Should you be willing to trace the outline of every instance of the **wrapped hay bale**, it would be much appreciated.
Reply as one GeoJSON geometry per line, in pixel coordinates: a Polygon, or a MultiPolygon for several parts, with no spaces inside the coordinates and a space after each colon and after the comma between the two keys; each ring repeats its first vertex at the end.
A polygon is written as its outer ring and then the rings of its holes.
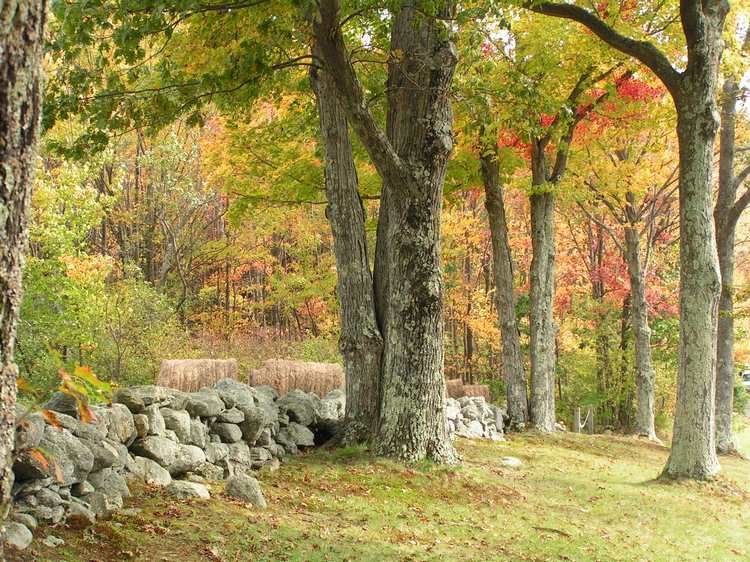
{"type": "Polygon", "coordinates": [[[491,398],[490,395],[490,390],[488,385],[464,385],[462,390],[463,396],[470,397],[484,397],[487,402],[490,402],[491,398]]]}
{"type": "Polygon", "coordinates": [[[343,389],[345,385],[345,379],[342,366],[334,363],[324,363],[308,362],[278,359],[272,359],[264,362],[260,368],[251,371],[249,377],[249,385],[254,386],[267,385],[276,389],[280,395],[285,395],[291,390],[296,389],[322,396],[335,389],[343,389]]]}
{"type": "Polygon", "coordinates": [[[173,359],[162,361],[160,371],[155,385],[167,387],[187,392],[194,392],[203,387],[211,387],[219,380],[225,378],[237,379],[238,373],[238,364],[236,359],[173,359]]]}
{"type": "Polygon", "coordinates": [[[459,398],[465,396],[463,392],[463,384],[462,379],[458,378],[456,379],[450,379],[446,380],[446,389],[448,397],[453,398],[459,398]]]}

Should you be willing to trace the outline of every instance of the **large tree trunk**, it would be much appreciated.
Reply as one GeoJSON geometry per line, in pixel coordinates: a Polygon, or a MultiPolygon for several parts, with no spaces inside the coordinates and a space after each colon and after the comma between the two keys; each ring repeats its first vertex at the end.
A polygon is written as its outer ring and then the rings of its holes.
{"type": "Polygon", "coordinates": [[[378,229],[379,242],[376,251],[376,302],[386,304],[379,323],[385,327],[385,344],[381,367],[379,431],[373,443],[375,452],[409,461],[427,458],[446,463],[456,463],[458,458],[447,433],[443,363],[442,282],[439,262],[440,216],[445,168],[452,145],[452,116],[449,95],[457,54],[444,21],[452,16],[453,2],[445,1],[434,18],[405,1],[393,16],[390,51],[401,53],[389,62],[387,136],[380,128],[367,107],[363,92],[348,56],[341,31],[338,0],[321,0],[319,4],[321,20],[315,31],[325,64],[335,81],[339,98],[350,122],[365,146],[382,180],[384,195],[380,212],[387,222],[378,229]]]}
{"type": "MultiPolygon", "coordinates": [[[[695,77],[684,84],[682,96],[678,100],[678,132],[680,167],[679,191],[680,195],[680,349],[677,385],[677,397],[671,453],[664,471],[665,476],[702,479],[714,476],[719,469],[714,440],[714,412],[717,322],[717,308],[720,285],[715,235],[713,226],[711,197],[714,138],[718,127],[713,87],[715,81],[708,80],[715,69],[709,69],[708,76],[695,77]]],[[[715,61],[716,67],[720,57],[716,56],[715,61]]]]}
{"type": "Polygon", "coordinates": [[[373,282],[368,259],[364,209],[358,191],[358,181],[345,114],[338,101],[334,82],[326,70],[314,68],[310,73],[312,87],[316,97],[325,155],[325,186],[328,203],[327,215],[332,229],[338,278],[337,287],[340,305],[341,331],[339,344],[343,359],[346,378],[346,411],[343,425],[336,440],[344,444],[370,441],[375,434],[379,415],[379,381],[383,341],[377,323],[373,290],[373,282]]]}
{"type": "Polygon", "coordinates": [[[398,156],[412,167],[408,185],[389,185],[386,238],[388,253],[388,294],[386,314],[388,330],[384,358],[381,393],[382,399],[380,426],[375,448],[379,453],[407,460],[430,458],[450,463],[458,459],[448,436],[444,410],[442,286],[439,249],[443,181],[448,156],[452,147],[452,114],[449,99],[450,85],[457,60],[455,48],[438,22],[422,15],[414,7],[406,6],[396,15],[392,25],[391,50],[403,52],[403,59],[390,63],[388,83],[388,136],[398,156]]]}
{"type": "Polygon", "coordinates": [[[645,279],[640,254],[640,234],[637,228],[628,226],[625,230],[625,256],[627,264],[631,289],[631,310],[630,315],[632,328],[634,336],[636,377],[637,408],[635,429],[637,434],[652,440],[656,440],[654,421],[654,374],[651,351],[651,333],[648,320],[648,311],[645,293],[645,279]]]}
{"type": "Polygon", "coordinates": [[[36,143],[39,134],[42,91],[42,44],[47,4],[43,1],[8,1],[0,4],[0,517],[3,522],[9,508],[13,481],[12,460],[14,440],[17,367],[12,359],[22,290],[21,279],[24,252],[27,244],[29,207],[31,198],[36,143]]]}
{"type": "Polygon", "coordinates": [[[555,398],[556,328],[553,316],[555,281],[555,195],[545,187],[547,178],[543,147],[532,146],[532,188],[540,191],[530,196],[532,257],[530,272],[530,319],[531,401],[530,406],[531,421],[537,429],[546,432],[553,432],[555,428],[555,398]]]}
{"type": "Polygon", "coordinates": [[[495,284],[495,298],[500,320],[502,351],[502,368],[506,384],[507,408],[511,429],[523,430],[528,422],[527,386],[516,315],[513,264],[508,237],[508,231],[497,157],[497,153],[484,151],[481,156],[481,168],[485,191],[485,204],[488,216],[492,243],[495,284]]]}

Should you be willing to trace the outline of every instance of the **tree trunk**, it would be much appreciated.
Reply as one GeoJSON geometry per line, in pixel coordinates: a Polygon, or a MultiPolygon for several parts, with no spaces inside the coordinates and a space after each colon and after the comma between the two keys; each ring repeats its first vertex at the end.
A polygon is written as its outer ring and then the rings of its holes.
{"type": "Polygon", "coordinates": [[[367,107],[364,94],[346,50],[339,20],[338,0],[320,0],[320,18],[315,33],[325,64],[335,81],[339,98],[350,122],[365,146],[382,180],[384,197],[380,213],[388,221],[378,228],[379,241],[376,256],[377,302],[386,304],[379,324],[387,329],[381,371],[379,430],[373,444],[376,453],[411,461],[429,458],[446,464],[459,461],[447,432],[443,362],[442,282],[439,262],[440,218],[445,167],[452,145],[452,116],[449,95],[457,54],[444,21],[452,17],[453,5],[450,1],[443,2],[437,16],[429,16],[405,1],[393,16],[390,50],[401,55],[390,60],[388,72],[388,97],[387,136],[380,128],[367,107]]]}
{"type": "Polygon", "coordinates": [[[546,432],[554,432],[556,419],[555,410],[555,391],[556,328],[553,316],[553,311],[555,284],[555,196],[547,187],[547,169],[543,143],[535,141],[532,146],[532,194],[530,198],[532,257],[530,271],[530,337],[531,386],[530,419],[536,429],[546,432]]]}
{"type": "Polygon", "coordinates": [[[397,154],[412,167],[409,185],[392,185],[387,195],[389,203],[385,245],[388,249],[388,296],[386,310],[388,337],[386,341],[381,388],[381,418],[376,450],[380,453],[410,461],[427,457],[446,463],[456,462],[457,456],[448,437],[444,409],[445,399],[442,308],[443,292],[439,254],[442,195],[445,168],[452,145],[452,115],[449,98],[450,86],[457,59],[454,46],[437,22],[422,15],[413,7],[406,6],[396,15],[392,27],[391,50],[403,52],[403,59],[390,63],[388,83],[388,136],[397,154]]]}
{"type": "Polygon", "coordinates": [[[483,152],[480,157],[482,174],[485,191],[485,204],[489,220],[492,245],[496,304],[500,320],[502,351],[502,368],[506,385],[507,409],[511,429],[523,430],[528,422],[527,386],[517,322],[512,255],[509,244],[506,216],[499,173],[499,165],[496,154],[483,152]]]}
{"type": "Polygon", "coordinates": [[[336,439],[345,444],[370,441],[376,431],[379,413],[378,405],[380,369],[383,341],[376,320],[372,277],[368,259],[364,209],[358,191],[358,181],[345,114],[338,101],[334,82],[325,70],[313,68],[310,75],[312,87],[316,96],[325,155],[325,185],[328,204],[326,213],[332,229],[338,278],[337,286],[341,319],[341,333],[339,344],[343,359],[346,378],[346,411],[343,426],[336,439]]]}
{"type": "Polygon", "coordinates": [[[13,354],[22,289],[21,279],[24,253],[27,244],[29,210],[33,181],[36,143],[39,135],[42,92],[42,45],[46,14],[46,2],[42,1],[8,1],[0,4],[0,522],[4,521],[10,504],[13,475],[12,471],[15,421],[17,367],[13,359],[13,354]]]}
{"type": "MultiPolygon", "coordinates": [[[[736,451],[736,445],[732,431],[732,419],[735,376],[734,357],[734,327],[733,304],[734,252],[736,221],[744,207],[742,202],[737,202],[739,212],[732,213],[739,185],[735,181],[734,165],[735,161],[735,133],[736,107],[739,90],[736,78],[730,76],[724,82],[722,94],[718,194],[714,211],[715,228],[719,263],[721,276],[721,290],[719,302],[717,340],[716,391],[715,403],[716,417],[716,442],[717,452],[724,454],[736,451]]],[[[750,32],[746,32],[745,47],[750,49],[750,32]]]]}
{"type": "MultiPolygon", "coordinates": [[[[701,75],[685,82],[682,95],[678,99],[678,131],[680,170],[679,186],[680,198],[680,357],[677,384],[677,397],[671,453],[664,471],[665,476],[701,479],[712,477],[719,470],[714,437],[715,420],[714,412],[717,321],[717,309],[720,284],[715,236],[711,212],[712,204],[711,197],[714,137],[718,126],[712,81],[701,75]]],[[[716,56],[715,63],[717,67],[720,57],[716,56]]],[[[708,74],[718,72],[714,67],[708,74]]]]}
{"type": "Polygon", "coordinates": [[[654,372],[652,362],[650,337],[651,333],[648,320],[648,312],[645,294],[645,281],[640,255],[640,234],[637,228],[631,226],[625,228],[625,254],[631,286],[631,305],[630,318],[634,336],[636,379],[637,409],[636,416],[636,433],[651,440],[656,440],[654,421],[654,372]]]}
{"type": "Polygon", "coordinates": [[[545,192],[531,195],[531,226],[532,252],[530,296],[531,341],[530,345],[531,365],[531,421],[536,428],[545,432],[553,432],[555,428],[555,347],[556,328],[553,316],[553,305],[555,281],[555,240],[554,217],[555,199],[553,193],[545,192]]]}

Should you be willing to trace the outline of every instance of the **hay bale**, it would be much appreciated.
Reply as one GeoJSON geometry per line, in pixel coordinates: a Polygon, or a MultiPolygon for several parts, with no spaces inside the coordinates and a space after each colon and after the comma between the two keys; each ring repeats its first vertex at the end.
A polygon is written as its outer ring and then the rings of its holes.
{"type": "Polygon", "coordinates": [[[251,371],[249,375],[249,384],[253,386],[266,385],[274,387],[282,396],[291,390],[297,389],[323,397],[332,390],[345,388],[345,378],[342,366],[334,363],[324,363],[308,362],[278,359],[272,359],[264,362],[260,368],[251,371]]]}
{"type": "Polygon", "coordinates": [[[463,389],[463,396],[472,397],[484,397],[487,402],[491,402],[490,389],[488,385],[464,385],[462,391],[463,389]]]}
{"type": "Polygon", "coordinates": [[[186,392],[196,391],[203,387],[212,387],[215,382],[223,378],[230,378],[237,379],[238,373],[238,364],[236,359],[171,359],[162,361],[160,371],[155,385],[172,388],[186,392]]]}
{"type": "Polygon", "coordinates": [[[446,380],[446,387],[447,395],[451,398],[459,398],[464,396],[463,391],[463,381],[459,378],[454,379],[450,379],[446,380]]]}

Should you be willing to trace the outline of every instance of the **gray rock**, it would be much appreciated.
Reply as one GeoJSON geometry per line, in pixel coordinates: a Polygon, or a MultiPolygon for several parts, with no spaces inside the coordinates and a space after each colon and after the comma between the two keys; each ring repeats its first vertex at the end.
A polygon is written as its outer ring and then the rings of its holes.
{"type": "Polygon", "coordinates": [[[227,458],[229,453],[229,445],[222,443],[209,443],[205,449],[206,457],[209,463],[217,464],[221,461],[227,458]]]}
{"type": "Polygon", "coordinates": [[[124,444],[116,442],[111,442],[118,451],[118,458],[114,464],[113,463],[113,468],[119,470],[126,470],[132,472],[134,464],[133,458],[130,454],[129,450],[124,444]]]}
{"type": "Polygon", "coordinates": [[[173,481],[168,471],[153,460],[143,457],[135,457],[136,470],[133,472],[144,482],[150,485],[162,487],[168,486],[173,481]]]}
{"type": "Polygon", "coordinates": [[[123,504],[121,496],[114,494],[107,494],[100,491],[96,491],[82,498],[82,499],[88,503],[92,512],[98,517],[103,518],[107,518],[114,512],[123,507],[123,504]]]}
{"type": "Polygon", "coordinates": [[[45,478],[23,481],[16,480],[13,485],[12,494],[15,497],[20,497],[34,494],[43,488],[53,485],[54,480],[51,476],[45,478]]]}
{"type": "Polygon", "coordinates": [[[17,512],[12,514],[12,520],[22,524],[28,528],[32,530],[36,529],[38,525],[37,521],[31,514],[27,513],[19,513],[17,512]]]}
{"type": "Polygon", "coordinates": [[[254,478],[250,476],[241,474],[237,474],[229,477],[226,482],[225,493],[228,496],[246,502],[263,509],[268,506],[262,492],[259,482],[254,478]]]}
{"type": "Polygon", "coordinates": [[[106,469],[89,475],[89,481],[93,486],[95,491],[102,492],[108,495],[117,495],[123,497],[130,497],[130,492],[127,483],[122,475],[110,469],[106,469]]]}
{"type": "Polygon", "coordinates": [[[66,414],[77,419],[78,415],[78,402],[74,397],[66,393],[59,391],[53,393],[49,400],[43,404],[42,408],[66,414]]]}
{"type": "MultiPolygon", "coordinates": [[[[85,480],[94,463],[94,457],[90,450],[78,439],[65,429],[60,430],[50,426],[46,426],[39,448],[47,459],[47,467],[43,468],[41,477],[54,476],[62,476],[61,484],[66,486],[85,480]],[[55,464],[59,470],[55,470],[55,464]]],[[[15,474],[22,479],[30,473],[17,466],[18,462],[14,466],[14,470],[21,469],[15,474]]]]}
{"type": "Polygon", "coordinates": [[[479,421],[482,417],[481,413],[475,404],[469,403],[461,408],[461,414],[465,420],[470,421],[479,421]]]}
{"type": "Polygon", "coordinates": [[[264,399],[269,402],[274,402],[279,398],[279,394],[276,389],[268,385],[261,385],[259,386],[252,387],[254,390],[257,397],[264,399]]]}
{"type": "Polygon", "coordinates": [[[19,550],[24,550],[30,545],[33,539],[33,536],[30,530],[24,525],[18,522],[12,521],[14,522],[6,522],[5,527],[4,542],[6,545],[10,545],[19,550]]]}
{"type": "Polygon", "coordinates": [[[245,416],[243,412],[239,408],[233,407],[221,413],[217,417],[217,421],[220,422],[234,424],[238,424],[244,421],[245,416]]]}
{"type": "Polygon", "coordinates": [[[275,442],[273,442],[268,445],[263,447],[265,449],[273,456],[271,457],[279,458],[283,458],[287,453],[286,449],[281,445],[275,442]]]}
{"type": "Polygon", "coordinates": [[[174,461],[166,467],[172,477],[178,476],[187,472],[192,471],[198,466],[206,461],[206,457],[204,451],[195,446],[189,445],[179,445],[174,461]]]}
{"type": "Polygon", "coordinates": [[[190,419],[190,438],[189,443],[202,449],[206,448],[209,442],[209,433],[208,428],[200,419],[190,419]]]}
{"type": "Polygon", "coordinates": [[[276,437],[278,444],[282,446],[285,452],[292,455],[296,455],[299,452],[295,441],[292,435],[291,436],[287,428],[282,428],[276,437]]]}
{"type": "Polygon", "coordinates": [[[197,392],[188,394],[188,399],[185,408],[192,417],[212,417],[216,416],[224,410],[225,406],[217,391],[205,388],[197,392]]]}
{"type": "Polygon", "coordinates": [[[179,442],[185,444],[190,443],[191,437],[191,419],[189,413],[184,410],[174,410],[170,408],[162,408],[161,411],[166,427],[174,432],[179,442]]]}
{"type": "Polygon", "coordinates": [[[218,394],[224,403],[227,409],[231,409],[239,404],[252,405],[257,401],[256,392],[254,388],[233,379],[226,378],[218,380],[214,385],[214,389],[218,394]]]}
{"type": "Polygon", "coordinates": [[[149,426],[149,435],[164,436],[166,428],[165,420],[161,411],[157,404],[151,404],[143,409],[143,414],[147,417],[149,426]]]}
{"type": "Polygon", "coordinates": [[[109,427],[107,436],[112,440],[116,441],[129,446],[137,436],[132,414],[128,408],[122,404],[115,403],[111,406],[109,415],[110,419],[109,427]]]}
{"type": "Polygon", "coordinates": [[[74,528],[81,529],[89,526],[95,524],[96,520],[96,516],[94,512],[81,503],[76,501],[71,503],[69,506],[66,518],[66,524],[74,528]]]}
{"type": "Polygon", "coordinates": [[[150,436],[136,441],[130,449],[136,455],[152,459],[164,467],[168,467],[174,463],[179,448],[178,444],[164,437],[154,436],[150,436]]]}
{"type": "Polygon", "coordinates": [[[298,423],[305,426],[309,426],[314,424],[316,420],[316,413],[320,399],[313,395],[304,392],[296,389],[291,391],[276,402],[280,411],[288,416],[290,421],[298,423]]]}
{"type": "Polygon", "coordinates": [[[457,400],[450,398],[446,400],[445,414],[447,419],[454,421],[458,419],[461,414],[461,409],[460,405],[457,400]]]}
{"type": "Polygon", "coordinates": [[[96,471],[113,466],[119,460],[119,453],[115,444],[105,439],[95,443],[87,439],[80,439],[81,443],[89,449],[93,455],[94,459],[93,465],[91,470],[96,471]]]}
{"type": "Polygon", "coordinates": [[[271,436],[271,432],[269,428],[264,428],[259,434],[257,439],[255,440],[255,444],[259,446],[266,446],[271,444],[273,440],[271,436]]]}
{"type": "Polygon", "coordinates": [[[215,481],[224,479],[224,469],[221,467],[214,464],[208,462],[204,462],[195,468],[192,473],[201,477],[205,479],[215,481]]]}
{"type": "Polygon", "coordinates": [[[166,488],[166,492],[171,495],[180,499],[198,498],[205,499],[210,499],[210,494],[208,489],[205,485],[197,483],[185,481],[174,481],[166,488]]]}
{"type": "Polygon", "coordinates": [[[340,389],[333,389],[320,400],[316,413],[318,419],[323,420],[338,421],[344,417],[346,400],[344,391],[340,389]]]}
{"type": "Polygon", "coordinates": [[[236,424],[228,423],[214,423],[210,430],[221,438],[222,442],[233,443],[240,441],[243,436],[241,429],[236,424]]]}
{"type": "Polygon", "coordinates": [[[148,418],[145,414],[134,414],[133,417],[134,424],[136,429],[137,437],[141,438],[146,437],[149,433],[150,428],[148,418]]]}
{"type": "Polygon", "coordinates": [[[250,449],[249,453],[251,468],[256,469],[260,468],[272,460],[272,456],[268,449],[261,447],[254,447],[250,449]]]}
{"type": "Polygon", "coordinates": [[[36,495],[38,505],[53,508],[62,505],[66,503],[58,493],[49,488],[42,488],[36,495]]]}
{"type": "Polygon", "coordinates": [[[35,413],[29,413],[21,407],[17,409],[17,420],[15,438],[15,450],[18,451],[37,447],[40,443],[43,437],[45,425],[45,421],[41,414],[35,413]]]}
{"type": "Polygon", "coordinates": [[[244,418],[243,422],[239,426],[243,437],[248,443],[253,444],[256,442],[264,428],[276,414],[275,408],[271,406],[265,408],[252,405],[245,405],[241,405],[244,418]]]}
{"type": "Polygon", "coordinates": [[[49,535],[44,538],[41,541],[43,544],[51,548],[56,548],[65,544],[65,541],[62,539],[53,535],[49,535]]]}
{"type": "Polygon", "coordinates": [[[286,431],[292,441],[299,447],[312,447],[315,445],[313,432],[306,427],[295,422],[290,422],[289,426],[283,431],[286,431]]]}
{"type": "Polygon", "coordinates": [[[176,443],[180,443],[176,433],[172,430],[168,429],[165,430],[165,434],[164,436],[168,439],[176,443]]]}
{"type": "Polygon", "coordinates": [[[87,481],[74,484],[71,488],[72,495],[76,497],[80,497],[91,493],[95,491],[94,485],[87,481]]]}
{"type": "Polygon", "coordinates": [[[113,396],[113,402],[124,404],[133,413],[142,413],[145,407],[153,404],[164,405],[168,405],[172,404],[180,393],[172,389],[150,385],[142,385],[123,388],[118,389],[113,396]]]}
{"type": "Polygon", "coordinates": [[[38,506],[32,511],[36,519],[45,523],[54,525],[63,521],[65,514],[65,510],[63,506],[50,507],[42,506],[38,506]]]}

